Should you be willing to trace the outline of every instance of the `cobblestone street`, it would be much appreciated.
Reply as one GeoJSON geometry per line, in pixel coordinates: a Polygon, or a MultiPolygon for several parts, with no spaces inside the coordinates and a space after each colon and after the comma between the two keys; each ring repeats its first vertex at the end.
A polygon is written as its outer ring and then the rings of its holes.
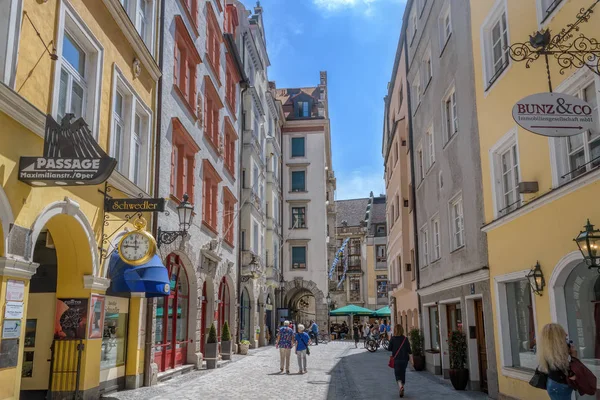
{"type": "MultiPolygon", "coordinates": [[[[311,354],[308,358],[308,374],[302,375],[296,374],[298,369],[295,355],[291,355],[291,375],[279,374],[279,353],[274,347],[270,347],[253,351],[247,356],[236,356],[236,361],[214,371],[197,371],[177,377],[153,387],[146,387],[131,391],[124,391],[108,395],[104,398],[117,400],[173,399],[182,400],[191,399],[276,399],[284,397],[290,399],[332,400],[337,399],[398,399],[398,391],[394,379],[392,370],[387,367],[388,352],[381,350],[373,354],[361,348],[357,349],[351,344],[340,342],[334,342],[311,347],[311,354]]],[[[434,400],[449,399],[484,399],[488,397],[480,393],[455,391],[452,387],[427,373],[408,372],[405,398],[434,400]]]]}

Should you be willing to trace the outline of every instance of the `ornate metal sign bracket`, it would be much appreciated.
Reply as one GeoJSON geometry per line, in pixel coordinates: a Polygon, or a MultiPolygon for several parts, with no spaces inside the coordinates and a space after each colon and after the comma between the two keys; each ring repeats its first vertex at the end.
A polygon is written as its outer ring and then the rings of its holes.
{"type": "Polygon", "coordinates": [[[600,0],[595,0],[588,9],[581,8],[574,23],[569,24],[557,34],[552,36],[550,30],[539,31],[531,35],[528,42],[516,43],[512,44],[508,50],[510,58],[517,62],[525,62],[527,68],[542,55],[546,63],[546,69],[549,91],[553,92],[549,62],[549,56],[554,57],[560,68],[559,74],[564,75],[566,69],[574,68],[587,68],[600,77],[600,43],[596,39],[586,37],[583,33],[579,33],[581,24],[588,22],[600,0]]]}

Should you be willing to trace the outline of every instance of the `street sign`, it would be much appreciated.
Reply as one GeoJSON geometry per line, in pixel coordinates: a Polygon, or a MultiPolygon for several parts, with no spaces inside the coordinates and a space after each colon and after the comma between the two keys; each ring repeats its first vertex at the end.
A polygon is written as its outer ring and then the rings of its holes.
{"type": "Polygon", "coordinates": [[[165,198],[123,198],[121,199],[109,199],[105,200],[105,205],[104,210],[108,212],[163,212],[165,207],[165,198]]]}
{"type": "Polygon", "coordinates": [[[551,137],[563,137],[576,135],[588,130],[596,128],[598,117],[598,112],[588,103],[577,97],[559,93],[539,93],[528,96],[522,99],[515,104],[512,111],[513,119],[523,128],[539,135],[551,137]]]}

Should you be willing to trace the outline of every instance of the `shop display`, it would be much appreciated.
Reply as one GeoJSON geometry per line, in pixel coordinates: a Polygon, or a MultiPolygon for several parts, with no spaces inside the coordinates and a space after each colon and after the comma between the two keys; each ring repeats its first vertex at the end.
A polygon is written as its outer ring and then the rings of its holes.
{"type": "Polygon", "coordinates": [[[97,338],[102,338],[103,336],[104,319],[105,311],[105,297],[101,295],[92,294],[91,298],[90,311],[90,316],[88,338],[92,339],[97,338]]]}
{"type": "Polygon", "coordinates": [[[24,353],[22,369],[22,377],[32,377],[33,375],[33,370],[34,352],[32,351],[25,351],[24,353]]]}
{"type": "Polygon", "coordinates": [[[88,307],[88,299],[57,299],[57,305],[55,321],[55,326],[54,339],[85,339],[88,307]]]}
{"type": "Polygon", "coordinates": [[[124,365],[126,352],[129,299],[125,298],[106,296],[105,299],[103,331],[101,350],[101,358],[100,365],[101,369],[111,368],[124,365]]]}

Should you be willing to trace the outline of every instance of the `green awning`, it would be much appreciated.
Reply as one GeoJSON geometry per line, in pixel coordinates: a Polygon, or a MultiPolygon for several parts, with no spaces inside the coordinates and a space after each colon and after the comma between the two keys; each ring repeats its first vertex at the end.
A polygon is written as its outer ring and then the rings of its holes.
{"type": "Polygon", "coordinates": [[[375,317],[390,317],[391,315],[391,311],[388,305],[375,311],[372,315],[375,317]]]}
{"type": "Polygon", "coordinates": [[[374,311],[369,309],[354,305],[348,305],[331,311],[329,315],[336,316],[361,315],[369,316],[373,314],[374,311]]]}

